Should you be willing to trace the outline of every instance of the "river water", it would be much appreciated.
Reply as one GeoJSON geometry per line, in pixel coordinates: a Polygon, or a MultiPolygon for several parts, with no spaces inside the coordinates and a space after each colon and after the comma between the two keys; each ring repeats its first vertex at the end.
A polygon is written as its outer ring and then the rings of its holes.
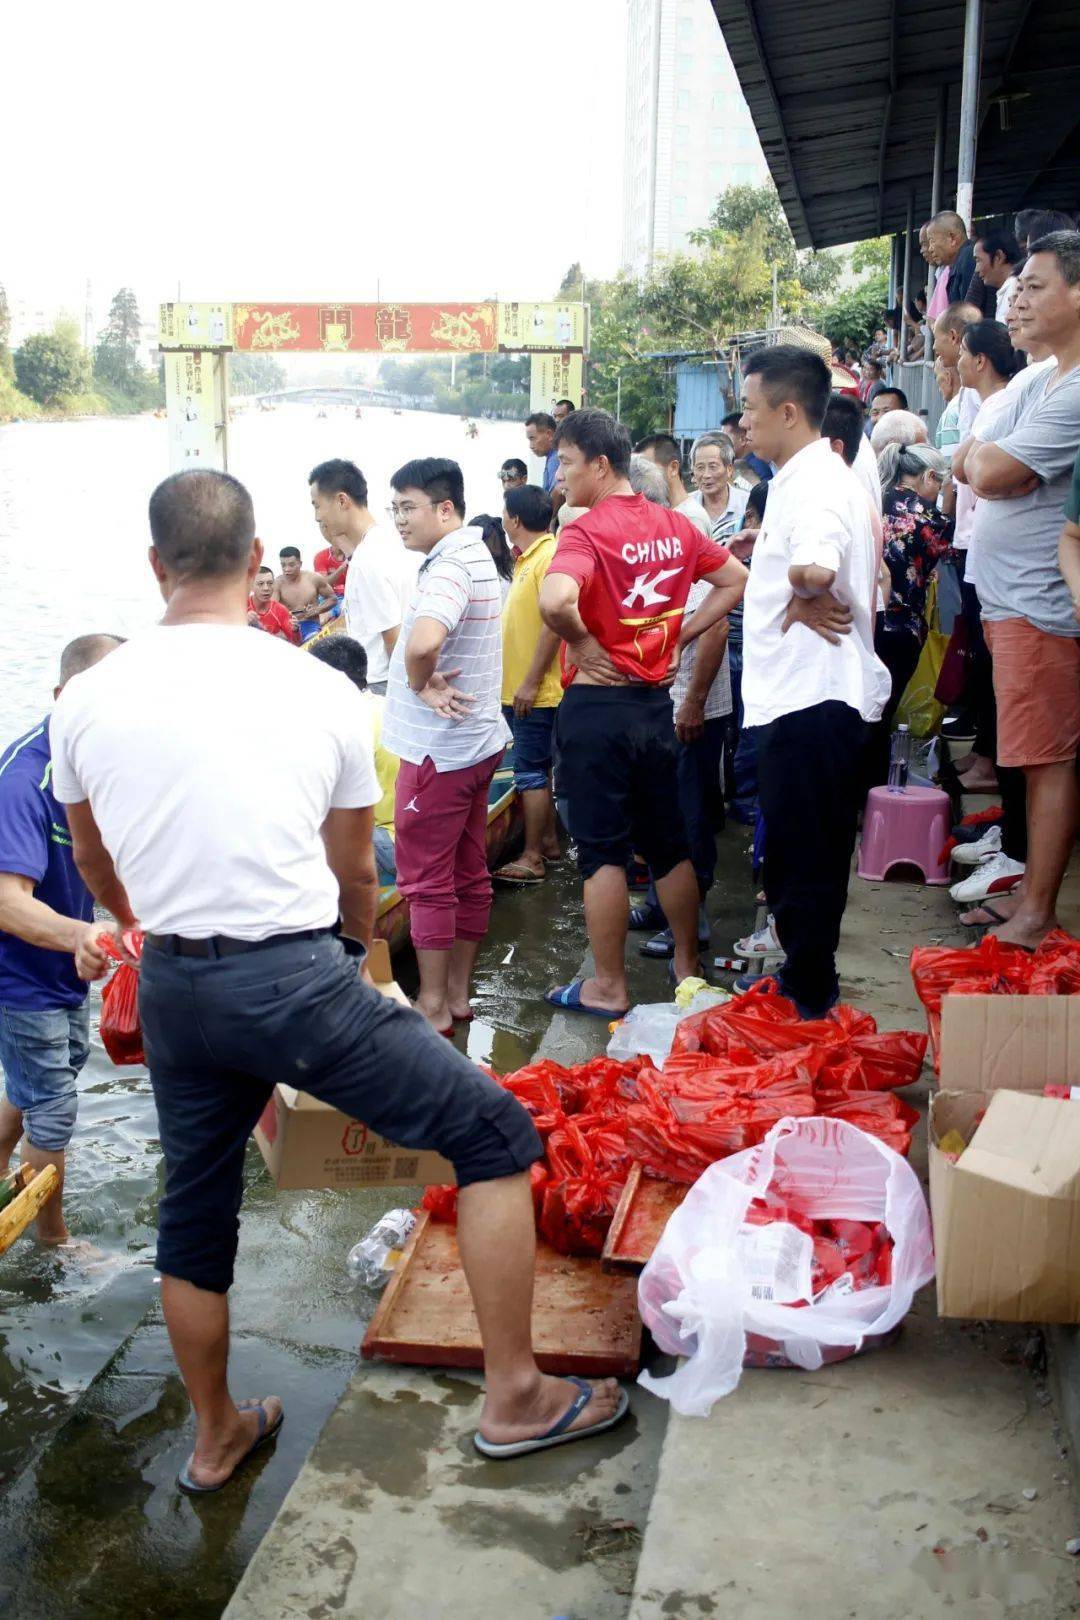
{"type": "MultiPolygon", "coordinates": [[[[384,1208],[409,1194],[276,1193],[252,1144],[245,1171],[245,1205],[233,1306],[244,1393],[280,1392],[290,1409],[275,1467],[266,1469],[219,1525],[213,1550],[201,1538],[198,1517],[178,1502],[172,1481],[191,1439],[185,1403],[161,1330],[153,1256],[155,1211],[162,1178],[156,1119],[144,1070],[113,1067],[99,1044],[94,991],[94,1050],[80,1083],[80,1110],[65,1199],[70,1227],[106,1252],[107,1264],[97,1272],[73,1270],[23,1237],[0,1264],[0,1612],[38,1613],[217,1615],[356,1363],[356,1349],[374,1301],[348,1288],[343,1265],[348,1249],[384,1208]],[[101,1492],[115,1496],[106,1513],[101,1492]]],[[[75,635],[103,629],[129,635],[154,622],[162,609],[146,561],[146,498],[168,469],[164,422],[141,418],[0,428],[0,574],[5,580],[5,631],[0,657],[0,737],[4,744],[35,724],[49,706],[61,647],[75,635]]],[[[293,407],[240,417],[231,428],[230,467],[252,490],[260,535],[273,558],[282,545],[297,543],[307,561],[321,543],[310,515],[306,474],[321,459],[344,454],[365,468],[376,511],[389,501],[389,474],[411,455],[446,454],[464,465],[469,512],[500,510],[499,464],[525,449],[519,426],[484,422],[473,441],[455,417],[364,408],[363,416],[293,407]]],[[[478,966],[475,1024],[457,1038],[473,1057],[508,1071],[530,1056],[549,1020],[538,991],[577,964],[583,940],[577,886],[564,870],[539,892],[499,896],[478,966]]]]}

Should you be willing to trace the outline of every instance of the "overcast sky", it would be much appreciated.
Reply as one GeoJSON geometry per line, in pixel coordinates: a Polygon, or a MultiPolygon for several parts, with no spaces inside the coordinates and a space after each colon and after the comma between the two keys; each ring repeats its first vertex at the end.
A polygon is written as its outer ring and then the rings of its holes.
{"type": "Polygon", "coordinates": [[[573,259],[596,275],[616,269],[620,246],[625,0],[579,0],[571,7],[527,4],[520,0],[315,0],[283,9],[241,0],[195,0],[170,8],[110,0],[92,6],[60,4],[11,7],[4,23],[5,67],[0,107],[0,149],[6,154],[0,200],[0,277],[13,301],[81,311],[88,276],[99,320],[117,286],[133,284],[145,310],[169,297],[240,299],[400,298],[549,298],[573,259]]]}

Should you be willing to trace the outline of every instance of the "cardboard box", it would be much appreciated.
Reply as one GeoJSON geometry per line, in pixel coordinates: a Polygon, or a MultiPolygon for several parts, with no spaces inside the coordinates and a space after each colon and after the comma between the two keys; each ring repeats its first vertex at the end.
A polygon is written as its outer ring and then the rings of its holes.
{"type": "Polygon", "coordinates": [[[1045,1084],[1080,1082],[1080,997],[961,996],[943,999],[941,1036],[941,1091],[930,1100],[930,1190],[936,1249],[938,1314],[1003,1321],[1080,1322],[1080,1103],[1042,1097],[1045,1084]],[[949,1129],[956,1129],[969,1146],[957,1162],[950,1162],[937,1145],[949,1129]]]}
{"type": "MultiPolygon", "coordinates": [[[[400,1148],[369,1130],[367,1126],[306,1093],[279,1082],[253,1134],[276,1186],[286,1191],[328,1188],[408,1187],[433,1183],[449,1183],[457,1179],[452,1165],[436,1153],[400,1148]]],[[[373,942],[367,965],[381,994],[408,1006],[408,1000],[391,976],[389,953],[385,941],[373,942]]]]}

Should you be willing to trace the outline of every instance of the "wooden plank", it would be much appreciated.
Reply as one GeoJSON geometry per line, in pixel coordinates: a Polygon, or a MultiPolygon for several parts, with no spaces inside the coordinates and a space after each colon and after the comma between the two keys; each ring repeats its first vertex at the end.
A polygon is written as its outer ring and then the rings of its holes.
{"type": "MultiPolygon", "coordinates": [[[[364,1358],[433,1366],[482,1368],[483,1360],[478,1327],[458,1253],[455,1226],[431,1221],[428,1212],[422,1212],[362,1342],[364,1358]]],[[[560,1374],[631,1377],[640,1365],[642,1327],[636,1305],[636,1282],[631,1276],[605,1273],[597,1260],[562,1256],[538,1240],[533,1316],[533,1339],[537,1362],[544,1372],[560,1374]]]]}
{"type": "Polygon", "coordinates": [[[680,1206],[689,1189],[684,1185],[656,1179],[645,1175],[639,1165],[635,1163],[616,1208],[601,1257],[604,1270],[627,1271],[637,1275],[650,1258],[671,1214],[680,1206]]]}
{"type": "Polygon", "coordinates": [[[19,1194],[0,1213],[0,1254],[4,1253],[15,1241],[38,1214],[42,1206],[58,1188],[58,1171],[52,1164],[46,1166],[30,1179],[19,1194]]]}

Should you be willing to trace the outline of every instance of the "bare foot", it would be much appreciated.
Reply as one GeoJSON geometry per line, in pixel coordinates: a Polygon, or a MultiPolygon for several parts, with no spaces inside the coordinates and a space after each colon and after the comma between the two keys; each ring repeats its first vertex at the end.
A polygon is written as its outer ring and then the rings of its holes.
{"type": "Polygon", "coordinates": [[[1021,903],[1022,895],[1018,892],[1009,895],[994,897],[992,903],[993,910],[998,916],[989,915],[985,902],[959,915],[959,922],[966,926],[983,926],[990,927],[999,925],[999,918],[1007,920],[1011,918],[1021,903]]]}
{"type": "Polygon", "coordinates": [[[453,1022],[449,1007],[445,1001],[437,1005],[433,1006],[424,1003],[421,997],[417,997],[413,1004],[414,1008],[427,1020],[439,1034],[452,1034],[453,1022]]]}
{"type": "Polygon", "coordinates": [[[475,1014],[468,999],[458,1000],[451,996],[448,1003],[449,1008],[453,1022],[470,1022],[474,1020],[475,1014]]]}
{"type": "Polygon", "coordinates": [[[544,861],[550,863],[555,863],[560,861],[563,857],[563,852],[557,841],[553,845],[543,847],[542,852],[544,861]]]}
{"type": "Polygon", "coordinates": [[[992,769],[991,761],[986,757],[972,750],[954,763],[954,770],[961,776],[965,775],[980,765],[984,767],[992,769]]]}
{"type": "Polygon", "coordinates": [[[581,981],[580,998],[584,1005],[599,1010],[615,1010],[628,1009],[631,1005],[627,987],[624,980],[622,987],[605,987],[594,977],[581,981]]]}
{"type": "Polygon", "coordinates": [[[274,1429],[283,1413],[282,1403],[277,1396],[269,1396],[258,1402],[241,1402],[236,1409],[236,1421],[227,1430],[206,1439],[197,1438],[196,1445],[188,1466],[188,1474],[195,1484],[205,1487],[218,1486],[226,1481],[260,1436],[259,1406],[265,1410],[265,1432],[274,1429]]]}
{"type": "Polygon", "coordinates": [[[991,930],[990,936],[1004,943],[1019,946],[1028,950],[1034,950],[1052,930],[1060,926],[1056,918],[1036,920],[1027,918],[1018,912],[1005,923],[991,930]]]}
{"type": "MultiPolygon", "coordinates": [[[[580,1392],[575,1385],[559,1377],[540,1376],[534,1389],[522,1399],[498,1401],[487,1391],[479,1427],[482,1437],[492,1444],[512,1444],[535,1438],[547,1432],[566,1412],[580,1392]]],[[[613,1378],[591,1381],[592,1397],[565,1432],[587,1429],[612,1417],[619,1403],[619,1385],[613,1378]]]]}

